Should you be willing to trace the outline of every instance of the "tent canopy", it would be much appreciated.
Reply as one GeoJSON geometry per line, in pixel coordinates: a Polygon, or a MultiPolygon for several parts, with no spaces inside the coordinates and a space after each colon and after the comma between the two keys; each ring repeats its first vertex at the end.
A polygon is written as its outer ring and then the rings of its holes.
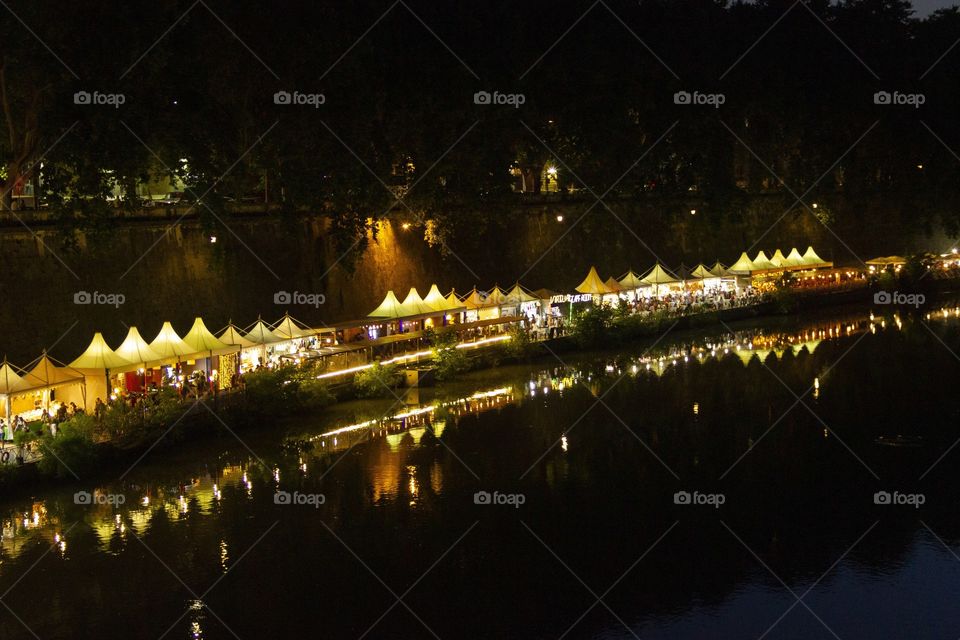
{"type": "Polygon", "coordinates": [[[24,383],[31,389],[51,388],[67,384],[73,384],[83,382],[84,378],[82,373],[60,365],[54,361],[44,352],[33,367],[23,376],[24,383]]]}
{"type": "MultiPolygon", "coordinates": [[[[87,349],[71,363],[70,367],[77,369],[100,369],[104,370],[113,368],[124,367],[132,364],[136,364],[117,354],[109,347],[100,332],[96,332],[87,349]]],[[[165,326],[170,325],[166,322],[165,326]]]]}
{"type": "Polygon", "coordinates": [[[778,247],[769,261],[776,267],[783,267],[790,266],[786,262],[786,258],[778,247]]]}
{"type": "Polygon", "coordinates": [[[625,275],[618,279],[618,282],[622,290],[632,290],[641,288],[647,286],[636,273],[634,273],[631,269],[625,275]]]}
{"type": "Polygon", "coordinates": [[[272,327],[272,331],[279,337],[289,340],[315,334],[316,332],[304,327],[306,326],[296,321],[286,312],[283,317],[272,327]]]}
{"type": "Polygon", "coordinates": [[[247,332],[244,336],[244,338],[256,345],[262,345],[280,342],[284,341],[284,339],[274,334],[260,318],[247,332]]]}
{"type": "Polygon", "coordinates": [[[150,348],[163,359],[170,359],[181,358],[185,356],[194,354],[199,351],[193,348],[182,340],[172,327],[171,323],[168,321],[163,323],[161,329],[156,337],[150,344],[150,348]]]}
{"type": "Polygon", "coordinates": [[[825,261],[817,255],[812,246],[808,246],[807,250],[803,256],[804,266],[831,266],[832,263],[825,261]]]}
{"type": "Polygon", "coordinates": [[[785,260],[785,266],[790,267],[798,267],[803,266],[803,258],[795,246],[790,251],[785,260]]]}
{"type": "Polygon", "coordinates": [[[537,301],[539,298],[526,291],[518,282],[514,286],[505,296],[504,304],[517,305],[524,303],[537,301]]]}
{"type": "Polygon", "coordinates": [[[576,287],[576,291],[583,294],[602,295],[612,293],[599,276],[595,267],[592,265],[586,277],[581,284],[576,287]]]}
{"type": "Polygon", "coordinates": [[[389,290],[381,304],[368,315],[368,317],[379,318],[397,318],[404,315],[401,304],[392,290],[389,290]]]}
{"type": "Polygon", "coordinates": [[[407,295],[400,306],[404,316],[415,316],[435,313],[435,310],[425,303],[415,287],[411,287],[407,295]]]}
{"type": "Polygon", "coordinates": [[[486,297],[486,301],[489,306],[500,306],[506,304],[506,295],[498,285],[494,285],[496,286],[488,292],[486,297]]]}
{"type": "Polygon", "coordinates": [[[200,317],[196,317],[193,325],[188,333],[184,336],[183,341],[189,348],[198,353],[207,353],[233,351],[234,348],[221,341],[211,332],[207,328],[200,317]]]}
{"type": "Polygon", "coordinates": [[[618,292],[622,290],[621,286],[617,280],[612,276],[603,284],[612,292],[618,292]]]}
{"type": "Polygon", "coordinates": [[[691,277],[699,279],[712,279],[718,277],[713,273],[704,265],[701,262],[691,273],[691,277]]]}
{"type": "Polygon", "coordinates": [[[654,285],[676,283],[680,281],[677,278],[663,267],[658,261],[651,270],[641,278],[641,281],[647,284],[654,285]]]}
{"type": "Polygon", "coordinates": [[[479,292],[475,286],[471,291],[462,301],[463,305],[470,310],[475,310],[488,307],[492,305],[487,302],[486,297],[479,292]]]}
{"type": "Polygon", "coordinates": [[[899,256],[889,256],[885,257],[879,257],[866,261],[866,264],[870,266],[879,266],[898,265],[906,263],[906,258],[899,256]]]}
{"type": "Polygon", "coordinates": [[[427,296],[422,300],[426,305],[435,311],[445,311],[457,308],[461,308],[462,304],[457,300],[455,304],[450,302],[440,291],[437,285],[433,284],[428,292],[427,296]]]}
{"type": "Polygon", "coordinates": [[[710,271],[714,276],[719,277],[723,277],[728,276],[727,269],[721,262],[717,261],[710,271]]]}
{"type": "Polygon", "coordinates": [[[10,395],[22,390],[24,383],[23,379],[8,362],[4,361],[0,369],[0,395],[10,395]]]}
{"type": "Polygon", "coordinates": [[[159,354],[155,352],[143,338],[136,327],[134,326],[129,328],[128,333],[125,339],[115,351],[115,353],[130,362],[138,368],[149,362],[156,362],[163,359],[159,354]]]}
{"type": "Polygon", "coordinates": [[[250,347],[255,345],[254,341],[249,340],[242,335],[235,325],[230,322],[225,329],[220,332],[219,340],[228,345],[240,347],[241,349],[250,347]]]}
{"type": "Polygon", "coordinates": [[[777,268],[766,255],[762,250],[758,252],[757,256],[753,261],[753,271],[762,271],[773,270],[777,268]]]}
{"type": "Polygon", "coordinates": [[[465,307],[463,303],[457,295],[455,289],[451,289],[450,293],[445,298],[448,305],[450,309],[461,308],[465,307]]]}
{"type": "Polygon", "coordinates": [[[743,252],[737,261],[727,269],[727,272],[738,275],[748,275],[755,270],[756,270],[753,263],[750,259],[746,252],[743,252]]]}

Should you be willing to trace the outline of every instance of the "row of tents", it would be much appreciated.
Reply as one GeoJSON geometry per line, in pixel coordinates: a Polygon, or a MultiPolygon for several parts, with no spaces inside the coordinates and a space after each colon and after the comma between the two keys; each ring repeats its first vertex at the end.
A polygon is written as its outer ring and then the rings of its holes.
{"type": "Polygon", "coordinates": [[[525,303],[539,301],[540,297],[527,290],[518,283],[506,292],[497,285],[489,292],[480,291],[475,287],[468,293],[461,297],[453,289],[446,295],[442,294],[437,285],[433,284],[425,297],[421,297],[416,288],[411,288],[404,299],[400,301],[391,289],[378,307],[368,314],[369,318],[376,320],[393,320],[401,318],[411,320],[448,313],[454,313],[499,307],[518,306],[525,303]]]}
{"type": "Polygon", "coordinates": [[[114,349],[108,345],[101,332],[96,332],[85,351],[68,364],[63,364],[44,353],[25,368],[17,368],[5,360],[0,367],[0,399],[5,403],[6,417],[11,417],[11,398],[69,386],[82,386],[78,394],[67,393],[64,402],[74,401],[83,406],[98,397],[105,400],[109,393],[108,376],[233,353],[246,349],[299,339],[316,334],[316,330],[304,326],[286,314],[276,324],[268,325],[260,319],[246,330],[241,330],[231,323],[216,335],[209,331],[200,317],[196,318],[190,330],[181,338],[169,322],[164,322],[157,336],[150,342],[146,341],[135,326],[129,328],[126,338],[114,349]]]}
{"type": "Polygon", "coordinates": [[[811,245],[802,256],[795,247],[785,256],[778,248],[770,259],[762,249],[753,260],[744,251],[734,264],[728,267],[718,261],[711,268],[701,263],[680,278],[658,262],[641,277],[631,270],[619,278],[610,277],[605,281],[600,277],[596,269],[592,267],[583,281],[575,288],[580,294],[605,295],[651,287],[679,285],[686,281],[698,281],[703,282],[727,278],[746,277],[786,271],[796,271],[831,267],[833,263],[825,261],[817,255],[811,245]]]}

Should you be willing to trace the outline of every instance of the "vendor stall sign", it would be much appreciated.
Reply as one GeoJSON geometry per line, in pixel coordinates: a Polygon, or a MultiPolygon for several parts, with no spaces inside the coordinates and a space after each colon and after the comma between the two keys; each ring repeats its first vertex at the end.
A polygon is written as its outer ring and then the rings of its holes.
{"type": "Polygon", "coordinates": [[[592,294],[562,294],[560,295],[555,295],[551,297],[551,303],[554,304],[573,303],[592,302],[593,297],[592,294]]]}

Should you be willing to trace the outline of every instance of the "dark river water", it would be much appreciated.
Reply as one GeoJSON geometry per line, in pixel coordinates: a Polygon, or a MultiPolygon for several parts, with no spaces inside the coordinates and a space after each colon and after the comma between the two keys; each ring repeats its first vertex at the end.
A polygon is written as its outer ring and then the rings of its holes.
{"type": "Polygon", "coordinates": [[[649,350],[557,357],[527,365],[480,372],[445,386],[386,400],[345,403],[324,413],[155,454],[115,481],[87,482],[0,504],[0,638],[654,638],[957,638],[960,634],[960,480],[960,393],[960,308],[932,304],[920,311],[859,308],[666,337],[649,350]]]}

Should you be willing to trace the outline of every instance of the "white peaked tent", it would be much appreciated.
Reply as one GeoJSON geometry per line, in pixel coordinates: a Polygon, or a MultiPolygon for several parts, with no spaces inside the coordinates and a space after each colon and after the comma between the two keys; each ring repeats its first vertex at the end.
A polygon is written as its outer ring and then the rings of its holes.
{"type": "Polygon", "coordinates": [[[785,257],[779,248],[778,248],[770,259],[770,261],[775,267],[782,268],[789,266],[786,262],[786,258],[785,257]]]}
{"type": "Polygon", "coordinates": [[[793,247],[790,252],[787,256],[785,260],[785,265],[790,268],[801,267],[803,266],[803,258],[800,254],[796,247],[793,247]]]}
{"type": "Polygon", "coordinates": [[[455,289],[451,289],[451,291],[446,297],[447,304],[451,306],[448,308],[455,309],[464,308],[464,304],[457,295],[455,289]]]}
{"type": "Polygon", "coordinates": [[[32,389],[50,389],[61,386],[83,383],[83,373],[57,363],[44,352],[34,365],[23,377],[26,384],[32,389]]]}
{"type": "Polygon", "coordinates": [[[728,270],[721,262],[717,261],[714,265],[710,270],[710,271],[714,276],[722,278],[728,276],[728,270]]]}
{"type": "Polygon", "coordinates": [[[491,306],[487,301],[484,295],[479,292],[475,286],[471,291],[462,301],[463,305],[469,310],[477,310],[491,306]]]}
{"type": "Polygon", "coordinates": [[[618,280],[611,276],[606,280],[604,284],[612,293],[617,293],[623,290],[618,280]]]}
{"type": "Polygon", "coordinates": [[[133,363],[119,355],[109,348],[101,333],[97,332],[84,353],[70,363],[70,367],[79,371],[84,375],[86,394],[84,404],[86,409],[95,398],[107,399],[111,391],[109,383],[109,370],[114,369],[123,370],[138,363],[133,363]]]}
{"type": "Polygon", "coordinates": [[[654,285],[675,283],[679,282],[678,278],[666,269],[658,262],[641,278],[641,281],[647,284],[654,285]]]}
{"type": "Polygon", "coordinates": [[[394,293],[391,289],[386,295],[384,299],[378,307],[368,314],[368,317],[377,318],[397,318],[403,316],[403,310],[400,302],[394,293]]]}
{"type": "Polygon", "coordinates": [[[828,267],[834,263],[825,261],[817,255],[812,246],[808,246],[807,250],[803,256],[804,266],[813,267],[828,267]]]}
{"type": "Polygon", "coordinates": [[[24,385],[23,379],[5,359],[3,363],[0,367],[0,398],[3,398],[4,404],[6,422],[9,424],[11,416],[11,397],[21,390],[24,385]]]}
{"type": "Polygon", "coordinates": [[[415,287],[411,287],[401,305],[403,312],[403,316],[414,316],[436,313],[431,307],[425,303],[415,287]]]}
{"type": "Polygon", "coordinates": [[[435,311],[445,311],[460,308],[463,306],[458,300],[451,302],[448,297],[443,296],[436,284],[433,284],[428,292],[427,296],[422,300],[425,304],[435,311]]]}
{"type": "Polygon", "coordinates": [[[586,277],[581,284],[576,287],[576,291],[583,294],[602,295],[612,293],[600,277],[595,267],[592,265],[586,277]]]}
{"type": "Polygon", "coordinates": [[[753,261],[753,266],[755,271],[764,271],[776,269],[776,266],[769,260],[764,251],[758,251],[757,257],[753,261]]]}
{"type": "Polygon", "coordinates": [[[751,261],[746,252],[743,252],[737,261],[727,269],[728,273],[736,275],[750,275],[755,269],[753,261],[751,261]]]}
{"type": "Polygon", "coordinates": [[[641,281],[654,287],[654,295],[659,294],[659,286],[662,285],[678,283],[679,281],[673,274],[668,271],[658,262],[641,278],[641,281]]]}
{"type": "Polygon", "coordinates": [[[647,286],[636,273],[631,270],[629,270],[625,275],[618,279],[618,282],[622,290],[635,290],[647,286]]]}
{"type": "Polygon", "coordinates": [[[147,363],[153,363],[161,361],[163,358],[150,347],[148,343],[144,340],[136,327],[133,326],[129,328],[127,336],[121,344],[114,352],[131,363],[129,366],[120,368],[116,373],[142,368],[146,368],[147,363]]]}
{"type": "Polygon", "coordinates": [[[540,299],[528,292],[517,282],[514,286],[505,296],[504,304],[511,305],[518,305],[539,300],[540,299]]]}
{"type": "Polygon", "coordinates": [[[285,314],[272,328],[273,333],[282,338],[289,340],[317,334],[317,332],[306,327],[292,318],[288,313],[285,314]]]}
{"type": "Polygon", "coordinates": [[[82,373],[64,366],[50,358],[45,351],[30,369],[24,374],[22,387],[24,392],[42,392],[42,398],[44,409],[49,409],[51,396],[50,391],[54,389],[60,390],[64,387],[77,387],[73,389],[64,389],[68,397],[59,397],[60,401],[65,403],[74,400],[83,404],[84,378],[82,373]]]}
{"type": "Polygon", "coordinates": [[[219,339],[225,344],[240,348],[241,350],[248,347],[255,346],[254,342],[244,337],[236,327],[231,322],[227,327],[220,332],[219,339]]]}
{"type": "Polygon", "coordinates": [[[254,344],[262,346],[284,341],[284,339],[274,334],[259,317],[258,320],[247,332],[243,337],[254,344]]]}
{"type": "Polygon", "coordinates": [[[93,338],[85,351],[68,365],[73,369],[104,370],[124,367],[133,363],[123,357],[116,354],[107,344],[100,332],[96,332],[93,338]]]}
{"type": "Polygon", "coordinates": [[[710,279],[715,279],[717,276],[701,263],[696,268],[692,270],[690,274],[692,278],[701,280],[710,279]]]}
{"type": "Polygon", "coordinates": [[[196,317],[194,323],[189,331],[182,339],[185,344],[196,353],[201,353],[209,357],[212,355],[236,351],[234,347],[225,343],[220,340],[211,332],[207,328],[200,317],[196,317]]]}
{"type": "Polygon", "coordinates": [[[170,322],[166,320],[163,324],[158,334],[150,344],[150,348],[165,361],[178,361],[186,356],[194,355],[198,352],[183,341],[173,328],[170,322]]]}
{"type": "Polygon", "coordinates": [[[505,304],[506,295],[498,285],[496,285],[491,291],[487,293],[486,299],[488,306],[501,306],[505,304]]]}

